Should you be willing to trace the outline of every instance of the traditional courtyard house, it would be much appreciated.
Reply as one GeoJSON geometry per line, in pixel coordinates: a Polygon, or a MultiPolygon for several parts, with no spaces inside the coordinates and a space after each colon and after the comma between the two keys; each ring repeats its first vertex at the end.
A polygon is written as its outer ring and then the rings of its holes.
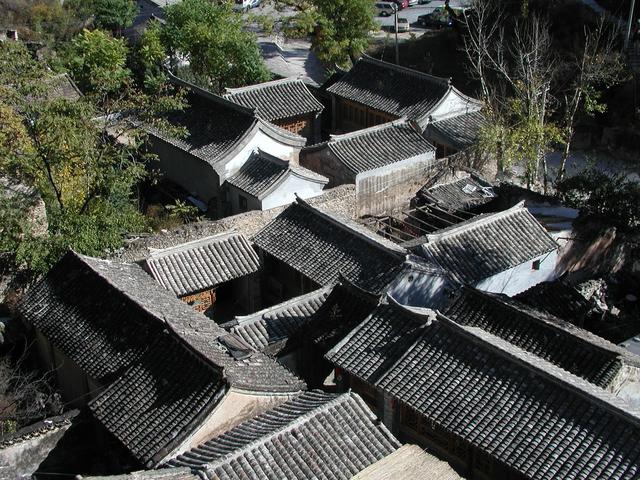
{"type": "Polygon", "coordinates": [[[374,294],[380,294],[395,277],[402,267],[406,252],[403,248],[377,236],[364,227],[346,218],[317,209],[298,199],[254,236],[253,240],[263,260],[264,270],[263,298],[267,306],[335,283],[342,277],[359,288],[374,294]]]}
{"type": "Polygon", "coordinates": [[[386,425],[410,441],[427,446],[471,478],[490,479],[590,478],[609,479],[635,478],[640,470],[640,415],[625,402],[591,383],[480,328],[461,325],[446,317],[429,310],[413,310],[391,303],[381,305],[326,356],[337,368],[337,376],[376,408],[386,425]]]}
{"type": "Polygon", "coordinates": [[[640,397],[640,358],[594,334],[551,315],[534,309],[503,295],[491,294],[463,286],[458,296],[444,311],[445,315],[458,323],[466,326],[479,328],[559,367],[591,383],[616,395],[628,398],[640,397]]]}
{"type": "Polygon", "coordinates": [[[361,291],[343,281],[335,285],[321,288],[312,292],[292,299],[247,316],[237,317],[233,320],[220,326],[240,337],[257,350],[276,358],[281,363],[306,381],[307,385],[311,387],[320,386],[331,370],[331,366],[324,359],[325,353],[373,310],[378,302],[378,297],[361,291]]]}
{"type": "MultiPolygon", "coordinates": [[[[350,71],[326,89],[332,98],[333,132],[350,132],[402,118],[413,121],[428,138],[433,141],[426,130],[429,124],[454,117],[479,111],[482,105],[479,101],[463,94],[452,86],[449,79],[437,77],[404,67],[371,58],[365,55],[356,62],[350,71]]],[[[457,131],[458,126],[454,124],[449,136],[464,136],[467,122],[461,122],[462,132],[457,131]]],[[[443,151],[444,146],[436,142],[434,146],[443,151]]]]}
{"type": "Polygon", "coordinates": [[[199,311],[219,322],[223,321],[235,312],[252,311],[259,305],[259,278],[254,274],[260,270],[259,258],[252,246],[244,235],[231,232],[227,232],[165,249],[153,251],[143,264],[143,268],[163,287],[199,311]]]}
{"type": "Polygon", "coordinates": [[[208,215],[213,218],[231,214],[229,200],[221,197],[221,186],[231,177],[235,175],[258,148],[267,153],[283,160],[297,162],[300,149],[307,143],[304,138],[274,125],[255,116],[253,111],[174,77],[172,81],[187,90],[188,106],[183,111],[175,112],[167,118],[169,124],[186,129],[186,136],[175,136],[157,128],[149,128],[151,150],[159,156],[159,168],[168,179],[179,185],[209,207],[208,215]]]}
{"type": "Polygon", "coordinates": [[[312,198],[322,194],[323,189],[329,180],[325,177],[289,161],[284,161],[259,150],[254,152],[238,172],[228,179],[223,187],[224,195],[230,207],[230,213],[235,214],[250,210],[265,210],[289,204],[296,200],[296,196],[305,199],[312,198]]]}
{"type": "Polygon", "coordinates": [[[524,304],[559,318],[579,327],[585,328],[590,331],[593,324],[602,318],[603,312],[593,301],[589,301],[573,287],[561,280],[556,280],[548,282],[542,282],[512,297],[524,304]]]}
{"type": "Polygon", "coordinates": [[[463,212],[479,212],[490,203],[494,201],[498,196],[492,184],[477,174],[476,173],[462,172],[456,172],[456,178],[454,179],[433,185],[425,185],[418,192],[416,196],[415,202],[424,205],[429,205],[435,212],[439,209],[452,213],[463,212]]]}
{"type": "Polygon", "coordinates": [[[68,252],[41,281],[28,291],[19,308],[20,316],[34,329],[39,353],[46,370],[54,372],[66,402],[79,406],[86,405],[108,437],[115,437],[129,452],[137,467],[151,468],[231,428],[242,421],[283,402],[306,387],[304,383],[283,367],[252,348],[235,335],[227,332],[156,283],[140,266],[96,259],[68,252]]]}
{"type": "Polygon", "coordinates": [[[200,474],[201,478],[213,480],[224,479],[271,478],[286,480],[319,478],[336,479],[350,478],[362,470],[396,451],[401,445],[385,426],[379,422],[359,396],[354,393],[332,394],[319,391],[309,391],[267,412],[241,424],[226,433],[203,444],[169,462],[172,466],[189,467],[200,474]]]}
{"type": "Polygon", "coordinates": [[[286,78],[240,88],[228,88],[224,98],[240,105],[254,110],[257,117],[303,137],[312,144],[320,140],[320,115],[324,107],[311,93],[302,80],[294,78],[286,78]]]}
{"type": "Polygon", "coordinates": [[[531,215],[522,202],[502,212],[480,215],[443,230],[401,244],[438,266],[459,283],[473,286],[481,290],[513,296],[541,282],[554,279],[558,245],[539,222],[531,215]]]}
{"type": "Polygon", "coordinates": [[[445,113],[439,117],[433,117],[424,128],[424,135],[437,147],[436,158],[443,158],[472,147],[477,143],[481,129],[487,124],[484,114],[479,110],[472,111],[468,113],[450,116],[445,113]]]}
{"type": "Polygon", "coordinates": [[[356,184],[356,198],[358,205],[358,216],[390,210],[407,203],[420,185],[424,183],[434,163],[434,149],[411,124],[403,120],[399,120],[348,134],[332,136],[329,141],[305,148],[300,155],[300,164],[330,178],[329,187],[349,183],[356,184]]]}

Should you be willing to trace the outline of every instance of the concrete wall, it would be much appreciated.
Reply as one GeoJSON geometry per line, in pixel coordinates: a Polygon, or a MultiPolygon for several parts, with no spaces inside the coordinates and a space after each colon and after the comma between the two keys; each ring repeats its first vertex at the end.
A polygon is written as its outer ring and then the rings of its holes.
{"type": "Polygon", "coordinates": [[[61,351],[50,343],[46,337],[36,329],[36,342],[41,368],[45,371],[51,371],[55,372],[56,381],[60,389],[63,400],[68,403],[68,407],[77,408],[82,407],[99,394],[101,388],[99,384],[88,376],[81,368],[61,351]]]}
{"type": "Polygon", "coordinates": [[[171,180],[178,184],[186,190],[194,194],[206,203],[213,197],[219,195],[219,185],[220,181],[218,176],[211,166],[202,160],[191,155],[186,152],[163,141],[158,139],[153,139],[152,151],[158,155],[159,159],[159,167],[164,174],[171,180]]]}
{"type": "Polygon", "coordinates": [[[410,201],[430,177],[435,153],[431,151],[426,154],[356,175],[356,208],[357,216],[388,214],[408,206],[410,201]]]}
{"type": "Polygon", "coordinates": [[[175,457],[188,450],[194,448],[210,439],[227,431],[239,424],[281,404],[289,399],[294,395],[262,395],[231,388],[198,429],[177,448],[163,459],[163,462],[175,457]]]}
{"type": "Polygon", "coordinates": [[[346,184],[351,184],[355,183],[355,175],[350,171],[330,152],[328,148],[324,148],[319,150],[305,152],[300,157],[300,165],[306,168],[329,178],[329,182],[326,188],[332,188],[339,185],[346,184]]]}
{"type": "Polygon", "coordinates": [[[474,103],[470,103],[469,101],[454,90],[450,89],[441,102],[430,114],[434,121],[449,118],[479,110],[480,106],[474,103]]]}
{"type": "Polygon", "coordinates": [[[558,277],[555,273],[555,269],[557,258],[557,250],[550,253],[533,259],[520,265],[495,275],[479,282],[475,286],[477,289],[489,292],[506,294],[508,296],[513,296],[541,282],[553,280],[558,277]],[[540,260],[540,266],[539,270],[533,270],[532,265],[535,260],[540,260]]]}
{"type": "Polygon", "coordinates": [[[303,199],[312,198],[322,194],[323,184],[307,180],[291,174],[278,188],[262,199],[262,210],[265,210],[276,207],[289,204],[295,201],[296,194],[303,199]]]}
{"type": "Polygon", "coordinates": [[[230,215],[234,215],[252,210],[262,210],[262,202],[255,197],[249,195],[245,192],[228,183],[223,187],[227,189],[227,200],[230,210],[229,212],[225,212],[225,216],[230,215]],[[247,209],[240,209],[240,196],[244,197],[247,201],[247,209]]]}
{"type": "Polygon", "coordinates": [[[31,478],[31,475],[37,471],[40,465],[48,456],[71,425],[70,423],[53,430],[36,435],[31,438],[25,439],[7,447],[0,449],[0,478],[5,479],[10,479],[31,478]]]}

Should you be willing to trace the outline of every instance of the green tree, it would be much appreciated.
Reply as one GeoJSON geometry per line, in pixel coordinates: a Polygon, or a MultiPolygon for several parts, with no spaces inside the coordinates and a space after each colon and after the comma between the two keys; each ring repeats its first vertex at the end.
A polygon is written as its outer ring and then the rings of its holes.
{"type": "Polygon", "coordinates": [[[95,15],[94,23],[96,27],[112,31],[115,34],[120,34],[123,29],[132,25],[137,11],[137,6],[133,0],[93,0],[93,8],[95,15]]]}
{"type": "Polygon", "coordinates": [[[189,62],[189,68],[196,78],[203,86],[217,92],[222,92],[225,87],[236,87],[268,80],[270,76],[265,67],[254,35],[243,30],[242,16],[233,11],[229,2],[213,2],[206,0],[186,0],[166,8],[166,23],[162,29],[163,42],[173,60],[174,72],[177,59],[185,57],[189,62]]]}
{"type": "Polygon", "coordinates": [[[0,176],[14,179],[32,188],[44,200],[48,221],[48,233],[43,236],[31,235],[27,226],[16,220],[16,201],[0,201],[0,217],[8,219],[10,228],[0,230],[4,262],[14,269],[24,269],[32,273],[43,273],[69,246],[85,254],[97,255],[120,246],[126,233],[147,229],[145,219],[139,212],[135,195],[137,184],[146,174],[145,164],[148,159],[143,150],[145,132],[120,116],[124,111],[136,117],[139,123],[149,123],[166,111],[181,108],[182,102],[161,93],[151,97],[133,89],[131,81],[124,77],[117,93],[112,93],[112,76],[103,74],[101,67],[94,76],[89,70],[82,69],[95,92],[104,92],[99,96],[91,95],[75,102],[46,95],[50,71],[31,57],[24,46],[17,42],[2,42],[0,46],[0,110],[3,120],[0,130],[0,176]],[[100,78],[109,85],[98,83],[100,78]]]}
{"type": "Polygon", "coordinates": [[[126,66],[128,50],[124,39],[114,39],[107,33],[101,30],[90,31],[85,29],[82,33],[76,36],[69,45],[65,54],[68,67],[75,81],[83,91],[100,95],[116,92],[130,79],[131,72],[126,66]]]}
{"type": "Polygon", "coordinates": [[[142,35],[136,46],[134,56],[133,54],[132,68],[135,68],[138,81],[146,90],[155,91],[161,87],[165,80],[163,65],[166,58],[165,48],[162,42],[161,33],[161,24],[157,21],[152,21],[142,35]]]}
{"type": "Polygon", "coordinates": [[[364,52],[368,45],[369,39],[369,32],[377,28],[373,15],[373,3],[369,0],[313,0],[319,15],[319,28],[314,41],[314,46],[322,60],[328,63],[346,66],[349,61],[353,61],[364,52]]]}

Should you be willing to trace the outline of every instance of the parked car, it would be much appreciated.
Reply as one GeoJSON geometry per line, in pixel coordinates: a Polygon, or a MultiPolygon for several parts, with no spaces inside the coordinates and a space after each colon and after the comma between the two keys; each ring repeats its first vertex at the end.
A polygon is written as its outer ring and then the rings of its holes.
{"type": "MultiPolygon", "coordinates": [[[[397,31],[400,32],[406,32],[410,31],[410,26],[409,22],[407,18],[404,18],[398,17],[397,24],[397,31]]],[[[395,31],[395,25],[391,25],[391,31],[395,31]]]]}
{"type": "Polygon", "coordinates": [[[419,16],[417,20],[420,25],[426,28],[445,28],[453,26],[453,20],[447,11],[443,8],[438,7],[431,13],[419,16]]]}
{"type": "Polygon", "coordinates": [[[409,0],[393,0],[394,3],[398,6],[398,10],[401,10],[408,7],[409,5],[409,0]]]}
{"type": "Polygon", "coordinates": [[[410,6],[414,6],[419,4],[419,0],[408,0],[408,5],[410,6]]]}
{"type": "Polygon", "coordinates": [[[397,8],[396,4],[393,2],[376,2],[375,5],[375,10],[379,16],[389,16],[394,14],[397,8]]]}
{"type": "Polygon", "coordinates": [[[237,11],[247,12],[248,10],[259,6],[261,2],[261,0],[235,0],[234,4],[233,9],[237,11]]]}
{"type": "Polygon", "coordinates": [[[428,4],[433,0],[418,0],[418,3],[422,5],[423,4],[428,4]]]}

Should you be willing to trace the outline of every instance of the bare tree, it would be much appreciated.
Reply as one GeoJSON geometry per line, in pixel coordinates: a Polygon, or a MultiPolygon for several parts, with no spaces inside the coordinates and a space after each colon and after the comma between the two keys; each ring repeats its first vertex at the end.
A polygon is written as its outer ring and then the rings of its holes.
{"type": "Polygon", "coordinates": [[[552,137],[546,134],[552,126],[546,122],[549,111],[547,107],[551,100],[548,91],[556,70],[556,62],[548,22],[539,16],[532,15],[508,25],[503,4],[497,0],[473,0],[473,14],[467,17],[468,34],[464,44],[472,73],[480,83],[483,99],[485,103],[499,167],[516,159],[525,161],[528,187],[537,179],[539,168],[542,162],[546,188],[546,167],[545,154],[552,137]]]}
{"type": "Polygon", "coordinates": [[[23,368],[26,358],[26,350],[15,363],[6,357],[0,358],[0,435],[9,434],[22,427],[39,420],[48,415],[61,413],[62,406],[59,394],[51,388],[48,373],[43,374],[23,368]]]}
{"type": "Polygon", "coordinates": [[[584,42],[581,49],[565,63],[564,77],[571,79],[563,94],[564,113],[562,124],[562,138],[564,145],[560,166],[557,175],[556,182],[562,181],[566,172],[566,165],[575,131],[575,126],[581,111],[589,115],[606,110],[606,105],[600,102],[600,88],[610,86],[621,81],[624,68],[622,55],[616,47],[616,43],[619,33],[617,27],[607,22],[602,16],[597,25],[591,29],[585,26],[584,33],[584,42]]]}

